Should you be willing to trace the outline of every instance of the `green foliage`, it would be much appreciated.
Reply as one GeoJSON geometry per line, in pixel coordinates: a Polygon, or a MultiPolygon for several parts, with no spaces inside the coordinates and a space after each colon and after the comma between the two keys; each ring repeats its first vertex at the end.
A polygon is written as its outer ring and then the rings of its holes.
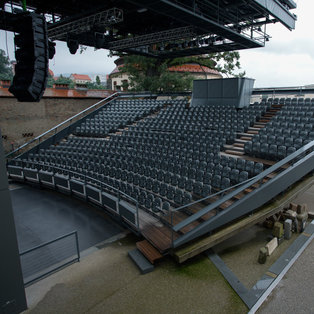
{"type": "Polygon", "coordinates": [[[55,81],[53,77],[52,77],[50,73],[48,73],[47,84],[47,86],[45,87],[52,88],[55,83],[55,81]]]}
{"type": "Polygon", "coordinates": [[[96,79],[96,83],[97,85],[101,85],[101,82],[99,77],[97,74],[96,79]]]}
{"type": "Polygon", "coordinates": [[[127,80],[123,80],[122,83],[122,87],[123,91],[127,91],[129,88],[129,84],[127,80]]]}
{"type": "Polygon", "coordinates": [[[10,63],[9,59],[6,55],[4,50],[0,49],[0,79],[5,80],[12,80],[13,76],[12,67],[10,63]]]}
{"type": "Polygon", "coordinates": [[[69,86],[69,88],[73,88],[74,87],[74,83],[70,78],[62,76],[61,74],[55,82],[57,84],[68,84],[69,86]]]}
{"type": "MultiPolygon", "coordinates": [[[[97,84],[97,82],[96,83],[94,82],[87,82],[86,85],[88,89],[106,89],[105,86],[97,84]]],[[[95,79],[97,80],[97,78],[95,79]]]]}

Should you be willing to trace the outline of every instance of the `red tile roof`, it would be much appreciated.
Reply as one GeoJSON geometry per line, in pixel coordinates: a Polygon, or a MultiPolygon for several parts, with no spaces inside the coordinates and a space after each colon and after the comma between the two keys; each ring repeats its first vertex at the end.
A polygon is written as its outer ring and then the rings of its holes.
{"type": "Polygon", "coordinates": [[[72,77],[76,80],[86,80],[91,81],[91,79],[88,75],[82,74],[72,74],[72,77]]]}
{"type": "MultiPolygon", "coordinates": [[[[201,66],[198,64],[183,64],[185,65],[172,66],[168,68],[169,71],[174,72],[180,72],[199,73],[205,73],[203,72],[210,74],[220,75],[220,74],[217,70],[209,68],[205,66],[201,66]]],[[[120,68],[124,66],[122,65],[120,65],[116,67],[115,68],[110,74],[110,75],[121,72],[120,71],[120,68]]]]}
{"type": "Polygon", "coordinates": [[[113,74],[118,73],[120,72],[120,68],[124,66],[125,65],[118,65],[120,66],[116,66],[114,69],[109,75],[113,74]]]}
{"type": "Polygon", "coordinates": [[[205,66],[201,66],[198,64],[183,64],[185,65],[182,65],[172,66],[167,69],[172,72],[180,72],[199,73],[204,73],[204,72],[212,74],[220,75],[220,73],[218,71],[205,66]]]}

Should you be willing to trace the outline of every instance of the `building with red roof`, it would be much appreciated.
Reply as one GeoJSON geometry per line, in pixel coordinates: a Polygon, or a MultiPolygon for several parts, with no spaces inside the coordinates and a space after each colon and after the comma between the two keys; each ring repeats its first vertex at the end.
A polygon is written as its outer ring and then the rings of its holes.
{"type": "MultiPolygon", "coordinates": [[[[187,73],[191,75],[195,79],[213,79],[222,78],[222,76],[217,70],[209,68],[209,67],[194,63],[185,63],[187,64],[173,66],[169,67],[167,71],[174,72],[183,74],[187,73]]],[[[129,83],[129,79],[128,74],[124,73],[119,70],[124,66],[123,62],[123,58],[118,58],[115,62],[116,66],[113,71],[109,74],[109,78],[111,81],[111,86],[112,90],[124,91],[123,86],[127,86],[129,83]]]]}
{"type": "Polygon", "coordinates": [[[83,74],[79,74],[73,73],[75,74],[71,74],[70,79],[76,84],[85,84],[92,81],[90,77],[88,76],[90,75],[83,74]]]}

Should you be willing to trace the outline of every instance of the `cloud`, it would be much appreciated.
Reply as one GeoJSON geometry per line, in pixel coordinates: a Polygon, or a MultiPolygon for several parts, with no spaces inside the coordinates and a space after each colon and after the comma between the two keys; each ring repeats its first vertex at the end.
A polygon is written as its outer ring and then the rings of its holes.
{"type": "Polygon", "coordinates": [[[88,47],[81,55],[78,51],[75,55],[71,55],[65,43],[61,42],[57,42],[55,58],[51,60],[49,65],[56,75],[64,73],[96,73],[109,74],[115,67],[114,61],[117,57],[113,58],[108,57],[109,50],[100,49],[95,51],[94,48],[88,47]]]}

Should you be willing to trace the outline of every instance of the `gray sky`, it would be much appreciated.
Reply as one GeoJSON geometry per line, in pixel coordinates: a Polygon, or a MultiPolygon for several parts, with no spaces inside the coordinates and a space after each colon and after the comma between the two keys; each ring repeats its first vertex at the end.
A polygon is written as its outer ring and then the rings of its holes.
{"type": "MultiPolygon", "coordinates": [[[[295,30],[291,32],[279,23],[268,26],[268,32],[272,37],[265,47],[261,48],[241,51],[241,60],[242,70],[245,70],[248,77],[255,78],[255,87],[290,86],[297,86],[301,85],[314,84],[314,47],[313,24],[314,0],[308,0],[296,1],[299,7],[293,11],[298,17],[295,30]]],[[[89,48],[81,54],[71,55],[68,50],[65,43],[57,42],[57,51],[53,60],[50,60],[50,69],[57,75],[64,73],[91,73],[108,74],[113,70],[115,66],[113,62],[115,58],[109,58],[107,50],[98,50],[94,51],[94,48],[89,48]]],[[[14,59],[13,48],[13,37],[11,33],[7,33],[7,40],[10,59],[14,59]]],[[[6,39],[5,32],[0,31],[0,48],[6,50],[6,39]]]]}

